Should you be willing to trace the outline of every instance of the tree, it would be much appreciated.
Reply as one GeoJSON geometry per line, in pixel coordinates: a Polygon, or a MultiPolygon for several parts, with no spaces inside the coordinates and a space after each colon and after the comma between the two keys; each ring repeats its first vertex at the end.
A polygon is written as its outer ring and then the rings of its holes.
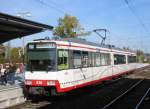
{"type": "Polygon", "coordinates": [[[82,34],[84,35],[88,35],[83,32],[85,30],[82,28],[81,27],[78,20],[75,16],[71,16],[66,14],[63,18],[59,18],[58,22],[58,26],[54,28],[56,29],[53,30],[53,35],[54,35],[56,39],[56,37],[65,38],[75,38],[82,35],[82,34]]]}
{"type": "Polygon", "coordinates": [[[15,48],[11,48],[11,61],[14,62],[19,62],[20,58],[19,53],[20,47],[13,47],[15,48]]]}
{"type": "Polygon", "coordinates": [[[137,61],[140,62],[144,62],[144,52],[142,50],[138,50],[136,51],[137,57],[137,61]]]}
{"type": "Polygon", "coordinates": [[[2,44],[0,44],[0,63],[3,63],[5,60],[5,46],[2,44]]]}

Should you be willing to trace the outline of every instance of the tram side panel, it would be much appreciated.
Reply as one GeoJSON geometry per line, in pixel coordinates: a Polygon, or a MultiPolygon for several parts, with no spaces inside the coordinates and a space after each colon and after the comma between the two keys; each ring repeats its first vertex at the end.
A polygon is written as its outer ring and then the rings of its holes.
{"type": "Polygon", "coordinates": [[[136,63],[136,69],[148,66],[150,64],[146,63],[136,63]]]}
{"type": "Polygon", "coordinates": [[[130,65],[125,64],[121,64],[119,65],[114,65],[113,68],[113,76],[118,76],[122,74],[128,73],[130,71],[129,66],[130,65]]]}
{"type": "Polygon", "coordinates": [[[107,66],[94,67],[94,68],[93,72],[94,70],[93,75],[93,79],[99,81],[104,81],[110,79],[110,78],[112,74],[112,69],[111,65],[107,66]]]}
{"type": "Polygon", "coordinates": [[[58,71],[56,76],[56,80],[58,80],[60,85],[60,88],[73,87],[75,85],[74,78],[74,73],[72,69],[68,69],[70,70],[64,70],[58,71]]]}
{"type": "Polygon", "coordinates": [[[84,84],[85,83],[93,80],[93,74],[92,69],[94,68],[90,67],[86,67],[88,68],[83,68],[75,69],[73,70],[74,74],[74,78],[75,84],[76,86],[80,84],[84,84]]]}
{"type": "Polygon", "coordinates": [[[52,72],[42,71],[31,71],[33,72],[29,71],[26,71],[25,74],[25,84],[31,86],[46,86],[50,85],[46,82],[48,81],[52,81],[57,80],[56,76],[56,72],[52,72]]]}
{"type": "Polygon", "coordinates": [[[127,73],[133,69],[128,63],[127,55],[123,54],[114,54],[113,52],[113,64],[112,68],[113,70],[113,74],[112,72],[113,77],[118,76],[122,74],[123,74],[127,73]]]}

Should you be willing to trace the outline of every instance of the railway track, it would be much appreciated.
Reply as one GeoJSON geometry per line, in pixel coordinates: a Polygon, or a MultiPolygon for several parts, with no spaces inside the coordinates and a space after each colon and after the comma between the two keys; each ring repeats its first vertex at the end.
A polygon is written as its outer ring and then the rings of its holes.
{"type": "Polygon", "coordinates": [[[80,90],[82,89],[79,90],[83,92],[78,92],[78,90],[75,91],[77,92],[74,91],[70,93],[66,94],[63,96],[49,97],[51,98],[45,97],[45,98],[37,96],[36,97],[34,96],[31,97],[32,100],[30,100],[26,101],[26,103],[19,106],[16,106],[8,109],[37,109],[41,107],[45,104],[48,105],[46,104],[50,105],[49,104],[55,105],[56,104],[60,105],[57,103],[62,103],[68,101],[74,101],[72,100],[77,99],[81,97],[87,96],[87,94],[98,94],[100,90],[99,89],[103,88],[107,86],[107,87],[112,85],[114,84],[118,84],[116,83],[126,78],[122,77],[124,78],[118,78],[108,81],[105,82],[100,84],[101,85],[96,85],[96,87],[94,86],[87,87],[83,90],[80,90]],[[94,91],[93,89],[94,87],[94,91]]]}
{"type": "Polygon", "coordinates": [[[145,81],[147,80],[143,79],[141,80],[140,80],[134,84],[124,92],[115,98],[103,107],[102,109],[147,109],[145,108],[140,108],[143,106],[141,105],[145,103],[145,99],[147,96],[149,92],[150,94],[150,89],[148,84],[145,84],[145,81]]]}
{"type": "Polygon", "coordinates": [[[145,104],[150,103],[146,101],[150,100],[150,87],[143,96],[136,106],[135,109],[142,109],[140,108],[146,109],[144,108],[148,106],[145,104]]]}
{"type": "MultiPolygon", "coordinates": [[[[90,98],[94,100],[95,99],[95,95],[99,95],[102,92],[103,88],[108,88],[109,91],[110,89],[111,91],[112,87],[117,87],[119,88],[118,89],[118,90],[122,90],[123,91],[127,89],[127,87],[119,87],[117,86],[119,85],[117,84],[128,86],[128,87],[134,84],[137,80],[133,81],[131,81],[125,78],[118,78],[120,79],[112,80],[112,81],[107,83],[107,81],[104,85],[100,86],[96,87],[98,88],[94,87],[89,89],[88,92],[85,93],[83,92],[76,94],[71,95],[63,97],[64,98],[60,97],[60,98],[58,97],[56,101],[57,102],[53,102],[52,100],[52,104],[47,107],[52,107],[54,106],[55,108],[53,109],[60,109],[58,108],[65,109],[69,107],[72,107],[72,109],[81,109],[81,107],[83,108],[81,104],[84,103],[81,101],[86,101],[90,98]],[[125,82],[123,83],[120,84],[119,81],[120,81],[122,80],[125,82]],[[71,106],[75,104],[78,104],[78,107],[77,105],[74,107],[71,106]],[[91,90],[92,89],[94,88],[94,90],[91,90]],[[91,91],[89,91],[90,89],[91,91]]],[[[86,107],[87,109],[91,109],[90,107],[88,108],[86,107]]],[[[105,96],[104,94],[103,98],[105,96]]],[[[94,104],[92,105],[94,106],[94,104]]],[[[41,107],[40,109],[42,109],[41,107]]],[[[49,108],[45,108],[47,109],[49,108]]],[[[94,109],[96,108],[92,108],[94,109]]],[[[104,99],[103,100],[104,102],[104,99]]],[[[102,101],[101,102],[102,104],[102,101]]]]}
{"type": "Polygon", "coordinates": [[[84,89],[81,90],[81,92],[75,94],[74,92],[68,95],[67,95],[60,97],[51,97],[47,99],[42,97],[42,98],[38,100],[38,98],[36,95],[36,101],[27,102],[24,104],[17,107],[11,108],[10,109],[55,109],[68,109],[69,107],[73,109],[102,109],[105,105],[111,101],[113,101],[116,97],[120,95],[131,87],[140,80],[141,82],[134,88],[126,94],[122,98],[118,100],[112,105],[107,109],[135,109],[135,107],[139,104],[138,108],[136,109],[150,109],[145,107],[148,106],[150,106],[149,99],[150,94],[148,90],[150,82],[150,80],[148,80],[150,76],[150,73],[146,73],[150,71],[150,69],[147,69],[147,72],[145,69],[145,74],[143,76],[143,72],[139,73],[137,72],[135,73],[120,79],[110,81],[100,85],[88,87],[84,89]],[[141,75],[143,77],[141,78],[136,78],[140,76],[137,75],[141,75]],[[141,81],[142,78],[147,78],[142,80],[141,81]],[[147,93],[147,95],[145,95],[146,91],[147,93]],[[144,94],[145,96],[143,99],[144,94]]]}

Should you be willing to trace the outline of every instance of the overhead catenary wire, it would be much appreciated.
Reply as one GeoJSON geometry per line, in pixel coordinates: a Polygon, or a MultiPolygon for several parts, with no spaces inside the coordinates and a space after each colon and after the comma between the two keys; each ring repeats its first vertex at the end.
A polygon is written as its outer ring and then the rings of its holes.
{"type": "MultiPolygon", "coordinates": [[[[47,2],[44,0],[35,0],[35,1],[48,8],[50,8],[56,11],[61,14],[63,14],[63,15],[68,13],[68,8],[67,10],[55,2],[51,0],[50,0],[47,2]]],[[[145,25],[140,18],[135,12],[133,8],[130,6],[129,6],[134,14],[135,15],[137,19],[139,19],[140,24],[141,24],[144,29],[144,30],[148,32],[148,31],[145,25]]],[[[90,23],[85,20],[83,21],[87,23],[86,24],[88,27],[91,26],[90,29],[90,30],[95,29],[98,27],[97,25],[90,23]]],[[[125,0],[126,4],[127,4],[130,5],[129,4],[128,0],[125,0]]],[[[109,43],[113,43],[109,41],[112,39],[109,39],[108,43],[111,44],[109,43]]],[[[130,40],[133,39],[135,38],[130,38],[130,40]]],[[[142,41],[140,42],[142,43],[142,41]]],[[[142,45],[144,44],[140,44],[142,45]]]]}
{"type": "Polygon", "coordinates": [[[55,2],[51,0],[48,1],[53,5],[58,8],[59,6],[59,9],[63,11],[63,13],[71,13],[63,7],[58,4],[55,2]]]}
{"type": "MultiPolygon", "coordinates": [[[[56,11],[62,14],[66,14],[66,10],[65,12],[64,10],[53,5],[52,6],[52,2],[51,5],[49,2],[49,4],[45,2],[43,1],[45,0],[34,0],[44,6],[51,8],[56,11]]],[[[54,3],[53,2],[53,4],[54,4],[54,3]]]]}
{"type": "MultiPolygon", "coordinates": [[[[71,12],[69,10],[68,12],[68,8],[67,10],[61,6],[60,6],[55,2],[51,0],[49,0],[49,3],[48,3],[43,0],[34,0],[37,2],[46,7],[51,8],[61,14],[67,14],[71,12]],[[58,9],[58,7],[59,7],[59,8],[58,9]]],[[[86,22],[86,25],[91,26],[94,28],[96,28],[98,27],[94,24],[92,24],[88,22],[84,19],[84,22],[86,22]]]]}
{"type": "Polygon", "coordinates": [[[134,9],[130,4],[128,0],[124,0],[129,9],[138,21],[142,27],[145,31],[146,32],[149,34],[149,32],[147,28],[141,18],[135,11],[134,9]]]}
{"type": "MultiPolygon", "coordinates": [[[[48,3],[43,0],[34,0],[37,2],[46,7],[51,8],[56,11],[62,14],[68,14],[68,11],[60,6],[58,6],[58,4],[51,0],[49,0],[49,3],[48,3]],[[59,7],[59,8],[58,9],[58,7],[59,7]]],[[[93,26],[93,28],[96,28],[97,26],[93,24],[90,24],[86,21],[84,19],[84,23],[85,21],[87,26],[88,25],[93,26]]],[[[86,32],[89,33],[89,31],[86,32]]],[[[110,42],[110,41],[109,40],[109,42],[110,42]]]]}
{"type": "MultiPolygon", "coordinates": [[[[49,4],[45,2],[43,1],[45,0],[35,0],[38,2],[43,5],[47,7],[50,7],[56,11],[62,14],[67,14],[67,11],[63,8],[59,6],[58,5],[58,4],[51,0],[49,1],[50,3],[49,4]],[[58,9],[58,7],[59,7],[59,8],[58,9]]],[[[145,25],[141,19],[136,13],[129,3],[129,1],[128,0],[124,0],[127,5],[128,6],[130,10],[134,15],[142,26],[145,31],[149,33],[148,30],[145,25]]],[[[94,27],[96,26],[93,24],[89,24],[92,25],[94,27]]]]}
{"type": "MultiPolygon", "coordinates": [[[[143,29],[147,34],[148,35],[150,35],[150,33],[146,26],[145,25],[145,24],[142,20],[140,16],[135,12],[135,10],[131,5],[128,0],[124,0],[124,1],[128,7],[129,9],[138,21],[141,26],[143,29]]],[[[140,39],[140,43],[142,50],[143,48],[143,38],[141,34],[140,39]]]]}

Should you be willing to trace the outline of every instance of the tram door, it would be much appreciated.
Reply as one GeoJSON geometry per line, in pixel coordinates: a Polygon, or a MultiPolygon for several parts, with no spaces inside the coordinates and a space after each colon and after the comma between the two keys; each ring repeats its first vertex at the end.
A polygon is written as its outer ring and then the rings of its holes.
{"type": "Polygon", "coordinates": [[[81,82],[83,78],[81,74],[82,63],[81,56],[82,58],[82,54],[81,53],[83,52],[76,50],[72,50],[74,51],[70,51],[71,56],[70,54],[71,57],[70,66],[72,67],[73,71],[73,77],[74,85],[78,85],[80,82],[81,84],[81,82]]]}
{"type": "Polygon", "coordinates": [[[92,61],[92,53],[87,51],[82,51],[82,65],[81,74],[82,74],[85,81],[89,81],[93,80],[93,74],[92,61]]]}
{"type": "Polygon", "coordinates": [[[90,65],[89,62],[89,53],[85,51],[73,51],[72,55],[73,57],[71,58],[73,58],[71,62],[73,63],[73,68],[74,78],[75,84],[81,84],[89,80],[90,79],[92,79],[92,71],[90,67],[88,66],[90,65]]]}

